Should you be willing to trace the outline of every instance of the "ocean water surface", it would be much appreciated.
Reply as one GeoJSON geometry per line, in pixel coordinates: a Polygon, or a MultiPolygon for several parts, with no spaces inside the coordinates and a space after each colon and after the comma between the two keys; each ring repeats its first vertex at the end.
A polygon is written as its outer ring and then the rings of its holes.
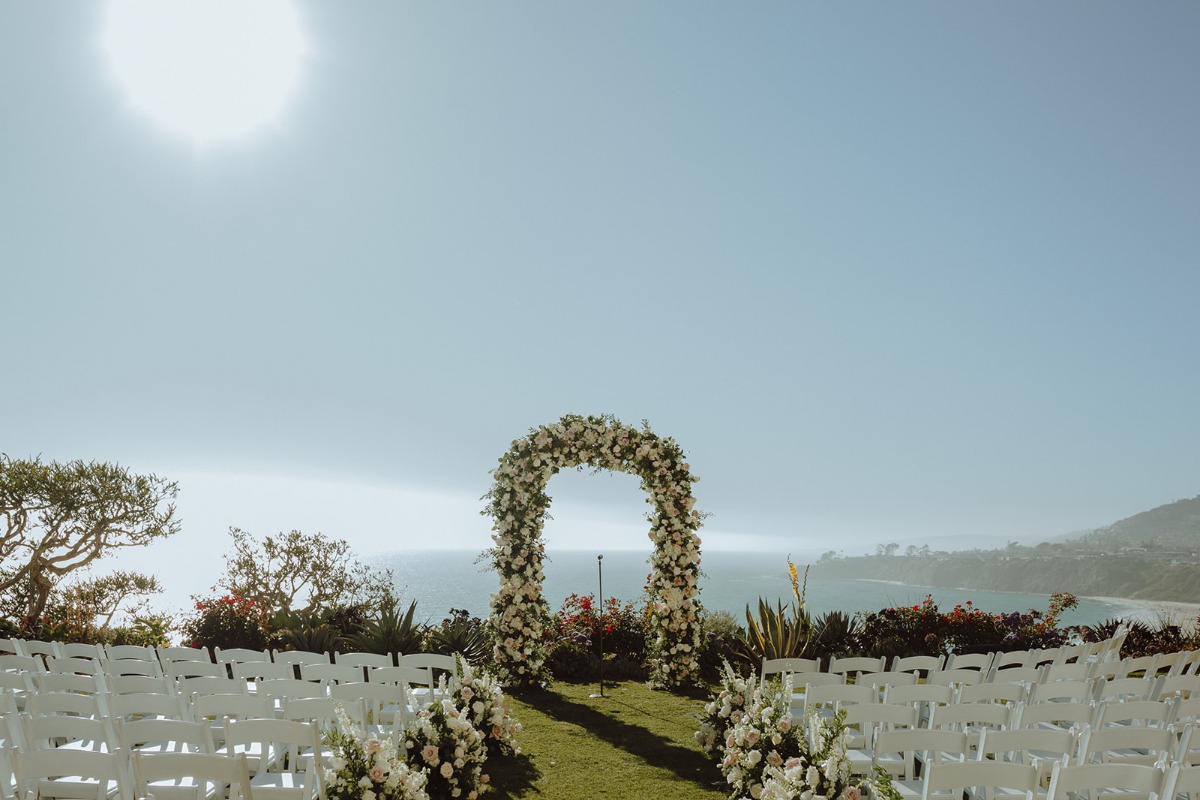
{"type": "MultiPolygon", "coordinates": [[[[416,599],[418,620],[438,622],[454,607],[482,617],[489,612],[490,596],[499,587],[496,573],[477,551],[453,550],[389,552],[378,558],[380,565],[392,568],[404,604],[416,599]]],[[[816,615],[830,610],[873,611],[900,605],[917,605],[929,594],[944,612],[958,604],[971,601],[975,607],[991,612],[1046,610],[1050,597],[1046,595],[934,588],[875,581],[809,579],[805,596],[809,610],[816,615]]],[[[726,551],[702,554],[701,603],[709,611],[725,610],[743,622],[746,605],[756,606],[759,598],[787,603],[793,600],[785,555],[726,551]]],[[[601,577],[604,596],[635,601],[640,600],[649,570],[649,552],[619,551],[605,553],[601,563],[595,552],[562,550],[548,551],[543,592],[553,612],[572,593],[598,595],[601,577]]],[[[1081,599],[1078,607],[1062,616],[1061,625],[1093,624],[1116,617],[1145,618],[1143,609],[1133,603],[1123,604],[1081,599]]],[[[792,558],[801,571],[817,554],[793,553],[792,558]]]]}

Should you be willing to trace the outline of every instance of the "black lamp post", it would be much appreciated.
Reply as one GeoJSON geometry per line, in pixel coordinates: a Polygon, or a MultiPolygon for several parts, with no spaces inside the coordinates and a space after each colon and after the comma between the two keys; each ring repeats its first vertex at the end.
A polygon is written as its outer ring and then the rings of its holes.
{"type": "Polygon", "coordinates": [[[602,564],[603,556],[601,553],[598,557],[599,601],[598,624],[599,666],[599,692],[590,695],[590,698],[608,698],[611,696],[604,693],[603,668],[603,657],[604,653],[603,642],[603,636],[604,630],[603,621],[604,599],[603,589],[602,564]]]}

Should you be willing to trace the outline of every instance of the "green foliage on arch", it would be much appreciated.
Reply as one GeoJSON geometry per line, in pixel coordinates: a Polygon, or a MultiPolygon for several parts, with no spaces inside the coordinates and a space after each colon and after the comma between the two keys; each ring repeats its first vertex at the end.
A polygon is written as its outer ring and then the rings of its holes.
{"type": "Polygon", "coordinates": [[[667,688],[698,681],[701,607],[698,598],[700,513],[695,510],[691,487],[697,480],[690,472],[683,451],[673,439],[656,436],[644,423],[641,430],[624,424],[610,416],[567,416],[555,423],[533,429],[500,458],[484,512],[493,518],[494,544],[491,553],[501,586],[492,599],[492,622],[498,635],[493,654],[503,680],[512,685],[530,685],[544,680],[545,645],[542,638],[549,622],[549,607],[542,593],[544,545],[542,532],[550,499],[545,491],[550,478],[563,468],[591,467],[637,474],[654,512],[647,514],[654,550],[649,561],[653,570],[647,587],[652,629],[649,662],[652,683],[667,688]]]}

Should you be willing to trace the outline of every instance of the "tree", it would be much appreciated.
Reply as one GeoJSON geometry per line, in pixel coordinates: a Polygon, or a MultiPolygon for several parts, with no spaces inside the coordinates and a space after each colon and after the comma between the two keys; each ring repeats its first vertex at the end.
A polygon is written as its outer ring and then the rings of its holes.
{"type": "Polygon", "coordinates": [[[136,475],[120,465],[77,460],[62,464],[54,461],[44,465],[39,458],[20,460],[0,453],[0,517],[4,524],[0,537],[0,594],[16,593],[25,596],[26,627],[36,625],[58,580],[94,562],[113,549],[144,546],[179,531],[173,502],[178,490],[177,484],[153,475],[136,475]]]}
{"type": "Polygon", "coordinates": [[[376,604],[392,591],[394,581],[392,571],[373,569],[354,558],[346,540],[328,538],[322,533],[308,534],[295,530],[273,537],[268,535],[260,544],[250,533],[232,526],[229,531],[233,541],[233,552],[225,555],[227,572],[218,584],[219,588],[241,597],[253,600],[271,613],[299,611],[308,614],[318,608],[362,602],[376,604]],[[296,608],[301,601],[307,604],[296,608]]]}

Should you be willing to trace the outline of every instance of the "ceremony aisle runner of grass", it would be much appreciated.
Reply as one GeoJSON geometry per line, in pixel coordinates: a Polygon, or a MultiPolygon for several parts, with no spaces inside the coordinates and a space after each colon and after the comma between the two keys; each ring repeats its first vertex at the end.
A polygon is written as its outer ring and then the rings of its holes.
{"type": "Polygon", "coordinates": [[[599,687],[556,682],[549,691],[527,692],[509,698],[513,715],[523,724],[519,740],[524,755],[515,759],[499,759],[484,766],[492,780],[494,798],[536,798],[540,800],[575,800],[599,798],[654,798],[658,800],[718,800],[726,797],[726,789],[714,764],[708,761],[693,739],[706,693],[697,691],[691,696],[649,690],[644,683],[626,682],[605,686],[609,699],[589,698],[599,687]]]}

